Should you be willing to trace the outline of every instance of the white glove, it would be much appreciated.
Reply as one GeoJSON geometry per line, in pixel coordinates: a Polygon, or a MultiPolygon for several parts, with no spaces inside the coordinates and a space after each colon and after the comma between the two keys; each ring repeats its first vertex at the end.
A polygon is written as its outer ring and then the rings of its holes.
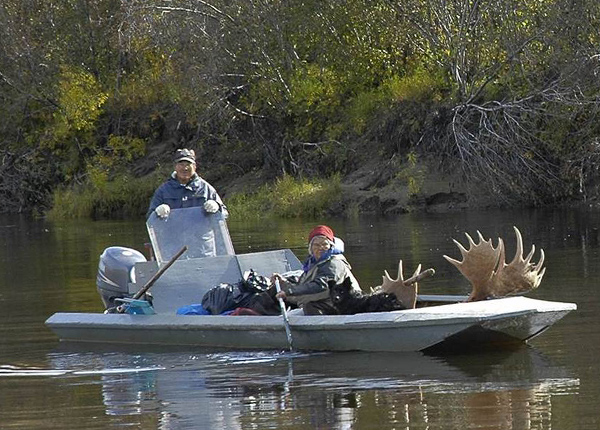
{"type": "Polygon", "coordinates": [[[155,214],[156,212],[157,216],[163,219],[164,219],[168,217],[170,213],[170,206],[169,206],[166,204],[160,204],[155,210],[155,214]]]}
{"type": "Polygon", "coordinates": [[[204,209],[207,213],[211,214],[215,213],[220,209],[220,205],[214,200],[207,200],[204,205],[204,209]]]}

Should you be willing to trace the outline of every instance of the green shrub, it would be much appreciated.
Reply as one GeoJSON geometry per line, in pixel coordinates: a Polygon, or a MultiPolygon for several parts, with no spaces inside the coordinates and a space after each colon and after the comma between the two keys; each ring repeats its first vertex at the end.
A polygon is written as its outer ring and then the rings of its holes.
{"type": "Polygon", "coordinates": [[[97,172],[95,177],[85,184],[70,188],[57,189],[53,195],[53,205],[47,216],[56,219],[81,218],[103,219],[110,218],[135,218],[144,216],[148,207],[151,198],[156,188],[166,178],[161,168],[154,173],[143,178],[134,178],[127,174],[121,174],[108,181],[102,172],[97,172]]]}
{"type": "Polygon", "coordinates": [[[61,142],[75,133],[93,132],[96,126],[96,122],[102,113],[104,104],[108,98],[108,94],[102,91],[101,87],[96,78],[89,72],[78,68],[65,66],[62,70],[61,77],[58,86],[58,96],[61,109],[55,112],[55,125],[54,129],[56,144],[61,142]]]}
{"type": "Polygon", "coordinates": [[[383,82],[382,87],[383,91],[387,93],[392,100],[397,101],[425,101],[430,100],[439,101],[441,98],[441,90],[444,86],[444,81],[442,77],[423,68],[417,68],[414,72],[402,77],[397,76],[393,76],[389,79],[383,82]]]}
{"type": "Polygon", "coordinates": [[[236,194],[226,200],[226,204],[233,217],[255,218],[266,217],[297,218],[312,218],[324,215],[330,211],[333,205],[341,199],[341,184],[340,177],[335,175],[327,179],[310,180],[306,179],[295,179],[287,174],[273,183],[262,186],[255,193],[247,194],[236,194]]]}
{"type": "Polygon", "coordinates": [[[348,128],[352,130],[355,134],[360,135],[364,133],[369,123],[376,116],[376,112],[382,107],[386,100],[385,94],[379,88],[375,90],[359,93],[349,104],[346,112],[348,124],[348,128]]]}
{"type": "Polygon", "coordinates": [[[371,124],[377,124],[393,105],[404,102],[422,104],[432,101],[441,101],[444,84],[442,77],[437,74],[428,72],[422,68],[418,68],[413,72],[404,76],[394,75],[382,81],[377,88],[364,90],[356,94],[348,103],[345,111],[346,127],[358,135],[364,134],[371,124]]]}
{"type": "Polygon", "coordinates": [[[330,127],[335,121],[341,102],[340,92],[342,86],[339,76],[333,71],[315,64],[306,64],[304,68],[299,68],[291,79],[290,88],[290,95],[289,112],[295,123],[294,133],[299,139],[310,141],[331,132],[330,127]]]}
{"type": "Polygon", "coordinates": [[[425,179],[425,174],[418,164],[417,154],[412,150],[407,156],[407,161],[406,166],[397,173],[396,178],[407,186],[408,197],[414,197],[418,196],[422,189],[425,179]]]}

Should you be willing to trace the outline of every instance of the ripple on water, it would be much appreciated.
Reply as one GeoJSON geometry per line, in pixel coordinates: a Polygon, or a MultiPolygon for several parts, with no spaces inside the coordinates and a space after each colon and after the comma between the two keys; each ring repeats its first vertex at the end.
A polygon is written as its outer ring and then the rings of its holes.
{"type": "Polygon", "coordinates": [[[114,374],[124,374],[148,372],[160,370],[164,370],[164,367],[130,368],[115,368],[93,369],[81,369],[77,370],[73,369],[51,369],[35,367],[26,367],[10,365],[0,365],[0,378],[5,377],[50,377],[70,375],[75,376],[107,375],[114,374]]]}

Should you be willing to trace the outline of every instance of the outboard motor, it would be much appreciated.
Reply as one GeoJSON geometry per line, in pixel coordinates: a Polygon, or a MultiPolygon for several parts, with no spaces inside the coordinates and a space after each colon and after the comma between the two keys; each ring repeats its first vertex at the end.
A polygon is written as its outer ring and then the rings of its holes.
{"type": "Polygon", "coordinates": [[[118,246],[114,246],[105,249],[100,258],[97,279],[97,288],[106,309],[112,308],[120,304],[113,301],[118,298],[130,297],[128,284],[135,282],[135,276],[134,267],[136,263],[148,261],[144,255],[136,250],[118,246]]]}

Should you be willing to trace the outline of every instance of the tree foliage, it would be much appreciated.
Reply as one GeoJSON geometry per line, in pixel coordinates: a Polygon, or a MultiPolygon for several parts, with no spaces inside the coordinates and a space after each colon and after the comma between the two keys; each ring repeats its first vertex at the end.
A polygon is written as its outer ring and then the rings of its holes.
{"type": "Polygon", "coordinates": [[[177,147],[193,146],[216,181],[260,169],[268,176],[327,176],[351,171],[362,157],[422,154],[447,160],[448,166],[461,166],[467,182],[482,184],[509,202],[548,203],[569,196],[585,199],[597,181],[600,152],[598,141],[599,51],[600,6],[593,0],[402,0],[310,1],[140,0],[5,0],[0,6],[0,106],[2,197],[11,211],[50,206],[49,194],[59,185],[91,186],[129,180],[126,174],[147,175],[177,147]],[[32,162],[25,180],[14,159],[32,162]]]}

